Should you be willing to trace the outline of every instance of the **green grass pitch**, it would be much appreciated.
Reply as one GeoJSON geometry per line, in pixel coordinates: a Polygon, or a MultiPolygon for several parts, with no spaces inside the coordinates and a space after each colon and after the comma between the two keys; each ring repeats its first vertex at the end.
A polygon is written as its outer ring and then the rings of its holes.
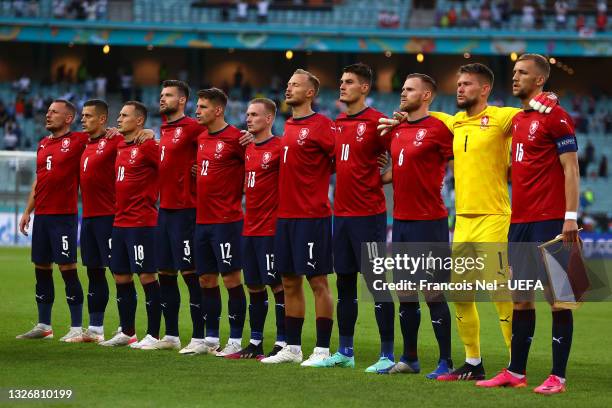
{"type": "MultiPolygon", "coordinates": [[[[0,263],[2,270],[0,289],[0,387],[6,399],[7,388],[70,388],[75,396],[68,402],[14,402],[12,406],[42,406],[133,407],[172,406],[240,407],[315,406],[510,407],[544,406],[567,407],[612,407],[612,383],[608,370],[612,365],[612,353],[609,342],[612,337],[611,303],[586,304],[574,314],[575,325],[573,345],[568,370],[568,393],[547,398],[531,392],[549,373],[551,362],[550,314],[546,304],[539,305],[536,335],[532,346],[528,367],[529,388],[480,390],[472,382],[442,383],[428,380],[423,376],[436,364],[437,348],[429,320],[428,308],[423,303],[419,350],[423,374],[391,376],[366,374],[362,371],[378,358],[379,342],[372,304],[361,303],[356,332],[356,369],[322,369],[302,368],[296,365],[265,366],[255,361],[228,361],[210,356],[182,356],[175,352],[103,348],[93,344],[64,344],[56,340],[66,332],[69,324],[68,309],[63,296],[64,286],[58,272],[54,271],[56,298],[53,314],[55,339],[50,341],[32,341],[16,340],[15,335],[30,329],[36,318],[33,268],[29,261],[29,248],[0,248],[0,263]]],[[[482,354],[488,377],[506,365],[508,360],[492,303],[480,303],[482,354]]],[[[305,358],[314,346],[314,321],[312,299],[309,295],[303,337],[305,358]]],[[[191,329],[185,288],[182,284],[181,337],[183,344],[188,343],[191,329]]],[[[112,286],[105,326],[107,338],[119,324],[112,286]]],[[[142,290],[139,288],[137,326],[140,337],[146,327],[142,290]]],[[[271,347],[274,337],[274,314],[271,306],[266,325],[266,352],[271,347]]],[[[462,363],[464,353],[457,332],[453,326],[453,356],[456,363],[462,363]]],[[[228,332],[225,300],[221,331],[224,341],[228,332]]],[[[396,357],[401,354],[401,332],[396,326],[396,357]]],[[[332,352],[337,347],[337,326],[332,337],[332,352]]],[[[85,289],[88,281],[83,269],[79,271],[85,289]]],[[[248,319],[243,342],[248,338],[248,319]]]]}

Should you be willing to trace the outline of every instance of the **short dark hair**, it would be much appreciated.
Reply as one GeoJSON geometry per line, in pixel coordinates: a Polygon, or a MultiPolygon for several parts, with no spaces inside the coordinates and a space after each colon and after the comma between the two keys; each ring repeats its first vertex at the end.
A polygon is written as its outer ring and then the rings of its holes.
{"type": "Polygon", "coordinates": [[[371,88],[373,77],[373,72],[370,66],[360,62],[358,63],[349,65],[343,68],[343,73],[352,73],[358,76],[361,81],[367,83],[371,88]]]}
{"type": "Polygon", "coordinates": [[[186,98],[187,99],[189,99],[190,93],[190,89],[188,85],[188,84],[183,81],[177,80],[166,80],[162,82],[162,88],[170,87],[174,87],[178,89],[186,98]]]}
{"type": "Polygon", "coordinates": [[[480,63],[473,63],[464,65],[459,68],[459,74],[473,74],[477,75],[483,79],[492,87],[494,82],[494,75],[491,69],[485,65],[480,63]]]}
{"type": "Polygon", "coordinates": [[[91,99],[86,101],[83,105],[83,107],[88,107],[92,106],[95,107],[96,112],[100,115],[101,114],[108,116],[108,106],[106,102],[102,100],[98,99],[91,99]]]}
{"type": "Polygon", "coordinates": [[[317,96],[319,91],[320,85],[320,81],[315,75],[308,71],[301,69],[297,69],[294,73],[295,76],[297,74],[301,75],[305,75],[308,77],[308,81],[310,82],[313,87],[315,92],[315,96],[317,96]]]}
{"type": "Polygon", "coordinates": [[[51,102],[54,103],[63,103],[69,112],[73,117],[73,120],[76,116],[76,109],[75,105],[71,102],[65,99],[55,99],[51,102]]]}
{"type": "Polygon", "coordinates": [[[224,91],[218,88],[213,87],[208,89],[199,90],[197,94],[199,99],[206,99],[212,102],[217,105],[219,105],[225,108],[227,104],[228,98],[224,91]]]}
{"type": "Polygon", "coordinates": [[[434,96],[437,92],[437,84],[435,80],[431,77],[425,74],[417,73],[414,73],[407,75],[406,79],[413,78],[417,78],[421,80],[432,93],[434,96]]]}
{"type": "Polygon", "coordinates": [[[249,102],[249,106],[250,105],[258,103],[263,105],[266,111],[274,115],[276,114],[276,106],[275,102],[268,98],[254,98],[249,102]]]}
{"type": "Polygon", "coordinates": [[[124,103],[124,106],[133,106],[137,114],[145,118],[143,124],[147,119],[148,111],[145,105],[142,103],[138,101],[128,101],[124,103]]]}
{"type": "Polygon", "coordinates": [[[549,78],[551,69],[549,62],[546,57],[539,54],[528,53],[520,56],[517,61],[527,61],[525,60],[533,61],[537,67],[545,77],[545,81],[549,78]]]}

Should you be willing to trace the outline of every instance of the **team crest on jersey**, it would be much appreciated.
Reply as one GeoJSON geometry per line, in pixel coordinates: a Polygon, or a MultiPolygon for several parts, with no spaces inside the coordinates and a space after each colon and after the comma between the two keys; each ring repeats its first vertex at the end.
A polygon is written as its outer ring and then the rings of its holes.
{"type": "Polygon", "coordinates": [[[533,141],[535,138],[535,133],[536,133],[539,126],[539,121],[535,120],[531,122],[529,129],[529,134],[528,139],[529,141],[533,141]]]}
{"type": "Polygon", "coordinates": [[[480,124],[480,128],[483,129],[487,128],[490,121],[489,117],[487,116],[483,116],[481,119],[480,124]]]}
{"type": "Polygon", "coordinates": [[[63,152],[68,152],[69,150],[70,143],[70,139],[68,138],[64,138],[63,140],[62,138],[61,146],[60,150],[63,152]]]}
{"type": "Polygon", "coordinates": [[[362,122],[357,125],[357,133],[356,140],[357,142],[361,142],[363,140],[363,136],[365,133],[367,127],[366,123],[362,122]]]}
{"type": "Polygon", "coordinates": [[[305,143],[305,139],[307,138],[309,133],[309,129],[307,128],[301,128],[298,135],[298,143],[299,145],[303,145],[305,143]]]}
{"type": "Polygon", "coordinates": [[[417,131],[415,138],[417,140],[413,141],[413,143],[417,147],[422,145],[423,143],[423,139],[425,138],[427,131],[427,130],[422,128],[417,131]]]}
{"type": "Polygon", "coordinates": [[[262,161],[261,165],[262,169],[268,169],[269,167],[269,163],[272,157],[272,153],[270,152],[265,152],[262,157],[262,161]]]}
{"type": "Polygon", "coordinates": [[[222,154],[220,153],[223,151],[224,147],[224,142],[220,141],[218,141],[215,148],[215,152],[216,152],[214,156],[217,159],[221,158],[222,154]]]}
{"type": "Polygon", "coordinates": [[[181,127],[177,127],[174,132],[174,134],[172,140],[173,143],[178,143],[180,138],[182,134],[183,129],[181,127]]]}
{"type": "Polygon", "coordinates": [[[131,149],[130,154],[130,158],[129,163],[132,164],[135,162],[135,159],[138,153],[138,148],[135,147],[131,149]]]}
{"type": "Polygon", "coordinates": [[[102,154],[105,147],[107,143],[107,140],[105,139],[101,139],[98,143],[96,153],[98,154],[102,154]]]}

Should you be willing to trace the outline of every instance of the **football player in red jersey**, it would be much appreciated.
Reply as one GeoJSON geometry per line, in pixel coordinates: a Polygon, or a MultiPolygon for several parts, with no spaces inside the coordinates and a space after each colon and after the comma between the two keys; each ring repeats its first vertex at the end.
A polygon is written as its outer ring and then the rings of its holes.
{"type": "Polygon", "coordinates": [[[116,282],[117,294],[117,302],[122,331],[109,340],[99,343],[104,346],[126,346],[143,349],[150,348],[158,341],[161,316],[160,291],[155,262],[155,230],[157,223],[157,209],[156,205],[159,194],[158,177],[159,156],[157,143],[153,140],[148,140],[140,145],[136,143],[136,136],[144,127],[147,117],[147,109],[141,102],[129,101],[123,105],[118,118],[118,129],[124,137],[117,147],[115,187],[116,207],[112,235],[111,261],[110,267],[116,282]],[[147,335],[138,343],[135,332],[136,294],[133,278],[135,272],[138,276],[144,290],[148,324],[147,335]]]}
{"type": "Polygon", "coordinates": [[[82,129],[90,136],[81,158],[79,179],[82,199],[82,221],[80,235],[80,242],[82,263],[86,266],[89,283],[87,299],[90,319],[88,328],[83,335],[83,340],[87,342],[100,342],[104,340],[103,319],[109,296],[109,290],[104,268],[109,266],[112,230],[115,208],[115,160],[117,152],[117,145],[124,139],[120,137],[106,137],[106,130],[108,111],[108,105],[103,100],[89,100],[84,103],[81,116],[82,129]]]}
{"type": "MultiPolygon", "coordinates": [[[[442,258],[450,255],[449,246],[448,213],[441,194],[441,190],[447,165],[453,157],[452,145],[453,135],[443,122],[429,114],[429,107],[435,97],[437,90],[436,82],[429,76],[417,73],[408,75],[402,88],[400,108],[407,116],[407,120],[385,137],[389,145],[393,164],[392,169],[383,176],[385,183],[392,178],[394,200],[392,241],[399,242],[426,243],[425,251],[436,252],[434,256],[442,258]]],[[[417,293],[402,296],[399,309],[400,325],[404,342],[402,357],[395,366],[379,371],[392,374],[421,372],[417,352],[417,344],[420,321],[420,308],[417,293]]],[[[442,293],[425,292],[425,296],[430,312],[432,325],[439,347],[438,367],[426,377],[432,379],[449,373],[453,367],[451,359],[451,324],[449,307],[442,293]]],[[[424,274],[420,270],[417,276],[424,280],[447,281],[449,277],[441,270],[431,270],[424,274]]]]}
{"type": "Polygon", "coordinates": [[[246,311],[246,298],[241,279],[241,237],[243,225],[242,199],[244,184],[244,156],[245,148],[240,144],[241,132],[237,128],[226,123],[224,115],[228,98],[222,90],[215,88],[199,90],[196,114],[199,125],[204,125],[207,129],[198,136],[197,171],[197,193],[196,222],[194,244],[197,272],[202,293],[202,311],[206,327],[206,338],[191,350],[191,354],[210,353],[221,357],[239,352],[242,348],[241,343],[246,311]],[[221,311],[221,299],[218,278],[219,273],[228,292],[228,315],[230,327],[230,335],[226,347],[221,350],[219,346],[219,322],[221,311]]]}
{"type": "MultiPolygon", "coordinates": [[[[535,244],[555,239],[561,233],[564,241],[577,246],[578,236],[577,214],[579,191],[579,177],[577,153],[578,148],[572,118],[562,107],[556,105],[547,116],[530,108],[530,100],[541,92],[550,74],[550,65],[544,56],[536,54],[524,54],[516,61],[513,72],[513,94],[521,100],[524,110],[513,117],[512,132],[512,214],[508,239],[511,244],[509,253],[513,274],[513,280],[536,279],[547,281],[535,244]]],[[[496,387],[500,386],[523,387],[527,385],[526,369],[529,350],[534,335],[536,316],[532,293],[515,292],[512,333],[511,360],[508,367],[491,379],[477,382],[481,387],[496,387]]],[[[571,309],[563,309],[552,306],[552,346],[553,364],[550,376],[533,391],[542,394],[556,394],[566,391],[565,376],[573,335],[573,318],[571,309]]]]}
{"type": "Polygon", "coordinates": [[[51,313],[55,294],[52,273],[53,262],[57,264],[65,283],[66,297],[71,316],[71,329],[60,341],[73,342],[82,342],[82,315],[83,293],[76,266],[77,244],[78,212],[77,205],[78,193],[79,161],[86,144],[88,135],[80,132],[71,132],[70,128],[77,112],[73,104],[66,100],[59,99],[52,102],[46,114],[46,129],[52,133],[39,141],[37,152],[36,177],[25,209],[19,223],[20,231],[26,236],[32,212],[36,214],[32,230],[32,261],[35,267],[36,285],[36,298],[38,309],[38,324],[31,330],[16,337],[20,339],[53,339],[53,332],[51,326],[51,313]]]}
{"type": "Polygon", "coordinates": [[[317,342],[313,354],[301,365],[308,366],[329,357],[329,346],[333,322],[333,304],[327,277],[332,271],[331,222],[331,209],[328,193],[335,143],[335,124],[328,118],[312,111],[312,103],[318,92],[320,82],[311,72],[298,69],[289,80],[286,91],[286,103],[292,107],[292,117],[286,121],[282,143],[279,186],[279,205],[275,247],[275,261],[277,270],[281,273],[285,292],[287,345],[275,355],[261,359],[263,363],[302,362],[301,335],[305,311],[303,287],[303,276],[307,277],[315,298],[317,342]]]}
{"type": "MultiPolygon", "coordinates": [[[[371,89],[373,76],[371,68],[362,62],[344,67],[339,87],[340,101],[346,104],[347,110],[336,118],[335,124],[336,132],[335,162],[336,172],[336,184],[334,204],[333,242],[334,268],[337,275],[336,283],[338,292],[337,317],[339,332],[339,348],[336,354],[312,366],[317,367],[354,367],[353,336],[358,313],[357,292],[357,282],[362,260],[361,247],[364,242],[370,245],[386,241],[386,204],[377,157],[386,153],[387,148],[383,139],[378,136],[377,128],[379,119],[385,115],[366,104],[366,99],[371,89]]],[[[381,349],[380,360],[365,372],[375,372],[386,363],[393,364],[393,328],[394,322],[393,303],[377,301],[374,309],[381,339],[381,349]]]]}
{"type": "Polygon", "coordinates": [[[159,170],[160,192],[160,207],[156,234],[156,254],[160,285],[162,310],[165,321],[166,334],[153,348],[157,349],[180,349],[179,324],[180,295],[177,280],[179,269],[189,291],[189,301],[193,330],[191,343],[182,350],[182,354],[189,353],[193,345],[204,340],[204,324],[201,311],[201,294],[193,258],[193,237],[195,225],[196,180],[190,169],[196,164],[197,137],[205,128],[198,124],[196,120],[185,115],[185,107],[190,95],[190,90],[186,83],[176,80],[167,80],[162,83],[159,104],[160,114],[164,115],[165,120],[160,129],[160,163],[159,170]]]}
{"type": "Polygon", "coordinates": [[[254,137],[254,141],[246,148],[245,159],[245,215],[242,242],[243,273],[250,297],[249,311],[251,332],[250,344],[239,352],[226,357],[235,359],[246,358],[263,358],[263,333],[268,307],[268,297],[266,286],[271,288],[275,300],[277,336],[274,347],[268,356],[274,355],[286,345],[284,326],[284,293],[280,276],[275,268],[274,243],[278,205],[278,187],[281,144],[280,138],[271,134],[276,112],[276,105],[272,100],[265,98],[258,98],[250,101],[246,114],[247,129],[254,137]]]}

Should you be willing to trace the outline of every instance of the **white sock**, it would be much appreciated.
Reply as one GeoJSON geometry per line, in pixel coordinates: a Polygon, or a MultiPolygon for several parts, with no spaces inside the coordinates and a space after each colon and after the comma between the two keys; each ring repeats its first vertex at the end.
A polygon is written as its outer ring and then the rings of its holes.
{"type": "Polygon", "coordinates": [[[103,326],[90,326],[89,325],[88,330],[94,332],[98,334],[102,334],[104,331],[104,330],[103,326]]]}
{"type": "Polygon", "coordinates": [[[466,358],[465,362],[471,365],[476,366],[480,364],[482,360],[481,360],[480,356],[479,358],[466,358]]]}
{"type": "Polygon", "coordinates": [[[521,379],[525,377],[525,375],[520,374],[513,372],[509,370],[506,371],[514,377],[518,379],[521,379]]]}
{"type": "Polygon", "coordinates": [[[284,341],[277,341],[273,344],[283,347],[287,346],[287,343],[284,341]]]}
{"type": "Polygon", "coordinates": [[[41,329],[46,330],[51,330],[52,326],[50,325],[45,324],[41,323],[38,323],[38,325],[41,329]]]}
{"type": "Polygon", "coordinates": [[[228,344],[238,344],[240,345],[242,341],[242,338],[229,338],[228,340],[228,344]]]}
{"type": "Polygon", "coordinates": [[[252,344],[256,346],[257,346],[262,343],[262,340],[257,340],[251,339],[250,342],[252,344]]]}
{"type": "Polygon", "coordinates": [[[205,340],[202,338],[193,338],[192,337],[191,342],[198,343],[203,343],[205,340]]]}
{"type": "Polygon", "coordinates": [[[566,379],[555,375],[556,378],[563,384],[565,384],[566,380],[566,379]]]}
{"type": "Polygon", "coordinates": [[[82,330],[82,326],[78,326],[76,327],[71,327],[71,330],[82,330]]]}
{"type": "Polygon", "coordinates": [[[209,336],[205,337],[205,341],[209,343],[218,344],[219,344],[219,338],[217,337],[207,337],[209,336]]]}
{"type": "Polygon", "coordinates": [[[301,351],[301,345],[289,345],[287,346],[291,352],[295,354],[299,354],[301,351]]]}
{"type": "Polygon", "coordinates": [[[325,353],[329,354],[329,348],[317,347],[315,347],[313,352],[325,353]]]}

